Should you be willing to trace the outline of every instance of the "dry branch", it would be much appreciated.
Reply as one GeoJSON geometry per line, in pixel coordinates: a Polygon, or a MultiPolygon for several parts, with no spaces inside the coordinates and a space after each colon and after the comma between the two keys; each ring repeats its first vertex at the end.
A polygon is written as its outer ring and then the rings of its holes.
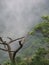
{"type": "Polygon", "coordinates": [[[6,41],[2,41],[4,40],[0,37],[1,44],[0,42],[0,44],[5,46],[6,47],[8,48],[6,49],[0,48],[0,50],[2,50],[8,52],[9,56],[9,57],[12,63],[14,61],[15,63],[15,57],[18,51],[23,47],[24,39],[26,37],[23,37],[15,39],[14,40],[9,37],[7,38],[11,40],[7,43],[6,41]],[[11,51],[11,47],[12,46],[8,45],[15,41],[16,41],[19,40],[18,43],[19,41],[19,46],[15,51],[11,51]],[[23,42],[22,43],[22,41],[23,41],[23,42]],[[12,52],[13,52],[13,53],[12,54],[12,52]]]}
{"type": "Polygon", "coordinates": [[[12,42],[25,38],[23,37],[19,38],[13,40],[10,38],[8,38],[12,40],[7,43],[9,44],[13,43],[12,42]]]}
{"type": "Polygon", "coordinates": [[[2,36],[1,38],[0,36],[0,41],[3,42],[2,36]]]}
{"type": "MultiPolygon", "coordinates": [[[[0,49],[0,50],[7,51],[8,52],[8,50],[1,48],[0,49]]],[[[9,51],[10,52],[16,52],[14,51],[9,51]]]]}

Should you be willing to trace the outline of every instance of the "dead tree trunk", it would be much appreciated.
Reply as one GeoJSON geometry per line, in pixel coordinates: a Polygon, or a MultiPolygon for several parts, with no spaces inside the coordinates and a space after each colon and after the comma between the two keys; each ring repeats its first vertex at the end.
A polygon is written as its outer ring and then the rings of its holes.
{"type": "Polygon", "coordinates": [[[0,37],[1,44],[0,42],[0,44],[3,45],[5,46],[3,47],[7,47],[7,49],[5,48],[6,49],[0,48],[0,50],[2,50],[8,52],[10,60],[11,60],[12,65],[15,65],[15,57],[17,53],[23,46],[23,44],[24,42],[22,44],[22,41],[24,41],[24,40],[24,37],[18,38],[14,40],[12,40],[12,39],[8,37],[10,40],[11,41],[7,43],[6,41],[2,41],[4,40],[0,37]],[[14,50],[16,51],[11,51],[11,47],[10,44],[15,41],[17,40],[19,40],[19,41],[19,45],[18,49],[14,50]],[[23,40],[21,40],[18,39],[23,39],[23,40]]]}

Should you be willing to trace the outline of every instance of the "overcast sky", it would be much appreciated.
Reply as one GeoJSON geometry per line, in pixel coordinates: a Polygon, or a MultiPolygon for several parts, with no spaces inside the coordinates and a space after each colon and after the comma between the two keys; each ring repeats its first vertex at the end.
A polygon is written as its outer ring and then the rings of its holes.
{"type": "Polygon", "coordinates": [[[47,7],[48,7],[47,2],[48,4],[49,0],[0,0],[0,37],[1,35],[5,37],[5,36],[8,37],[6,36],[15,37],[13,38],[22,36],[28,32],[33,25],[37,23],[41,15],[42,16],[44,14],[48,14],[48,11],[46,10],[49,10],[47,7]],[[4,33],[4,34],[3,35],[3,33],[4,33]]]}

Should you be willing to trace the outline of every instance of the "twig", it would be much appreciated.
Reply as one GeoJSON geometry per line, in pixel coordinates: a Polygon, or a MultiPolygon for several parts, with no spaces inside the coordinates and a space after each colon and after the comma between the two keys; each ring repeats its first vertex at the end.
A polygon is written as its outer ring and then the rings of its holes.
{"type": "Polygon", "coordinates": [[[22,38],[19,38],[12,40],[9,42],[7,43],[10,44],[15,41],[21,39],[25,37],[20,37],[22,38]]]}
{"type": "Polygon", "coordinates": [[[8,37],[6,37],[10,40],[14,40],[12,38],[8,37]]]}
{"type": "Polygon", "coordinates": [[[16,53],[23,47],[23,43],[22,45],[20,40],[19,43],[20,47],[18,49],[17,48],[13,54],[13,61],[15,59],[16,53]]]}
{"type": "MultiPolygon", "coordinates": [[[[7,51],[8,52],[8,51],[8,50],[0,48],[0,50],[7,51]]],[[[16,51],[9,51],[9,52],[14,52],[16,51]]]]}
{"type": "Polygon", "coordinates": [[[3,42],[2,36],[1,38],[0,36],[0,41],[3,42]]]}

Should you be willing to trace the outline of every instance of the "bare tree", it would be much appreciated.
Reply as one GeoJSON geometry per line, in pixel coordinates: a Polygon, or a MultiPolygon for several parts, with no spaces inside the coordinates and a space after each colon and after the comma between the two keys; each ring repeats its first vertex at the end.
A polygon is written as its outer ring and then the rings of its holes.
{"type": "Polygon", "coordinates": [[[14,40],[9,37],[6,37],[11,41],[8,42],[3,40],[1,36],[0,38],[0,44],[3,45],[4,45],[4,49],[2,48],[0,48],[0,50],[2,50],[8,52],[10,60],[11,60],[12,64],[16,65],[15,64],[15,57],[18,51],[23,47],[23,42],[24,44],[25,37],[23,37],[15,39],[14,40]],[[17,39],[19,43],[19,47],[14,51],[11,50],[11,48],[10,44],[14,42],[15,41],[17,41],[17,39]]]}

